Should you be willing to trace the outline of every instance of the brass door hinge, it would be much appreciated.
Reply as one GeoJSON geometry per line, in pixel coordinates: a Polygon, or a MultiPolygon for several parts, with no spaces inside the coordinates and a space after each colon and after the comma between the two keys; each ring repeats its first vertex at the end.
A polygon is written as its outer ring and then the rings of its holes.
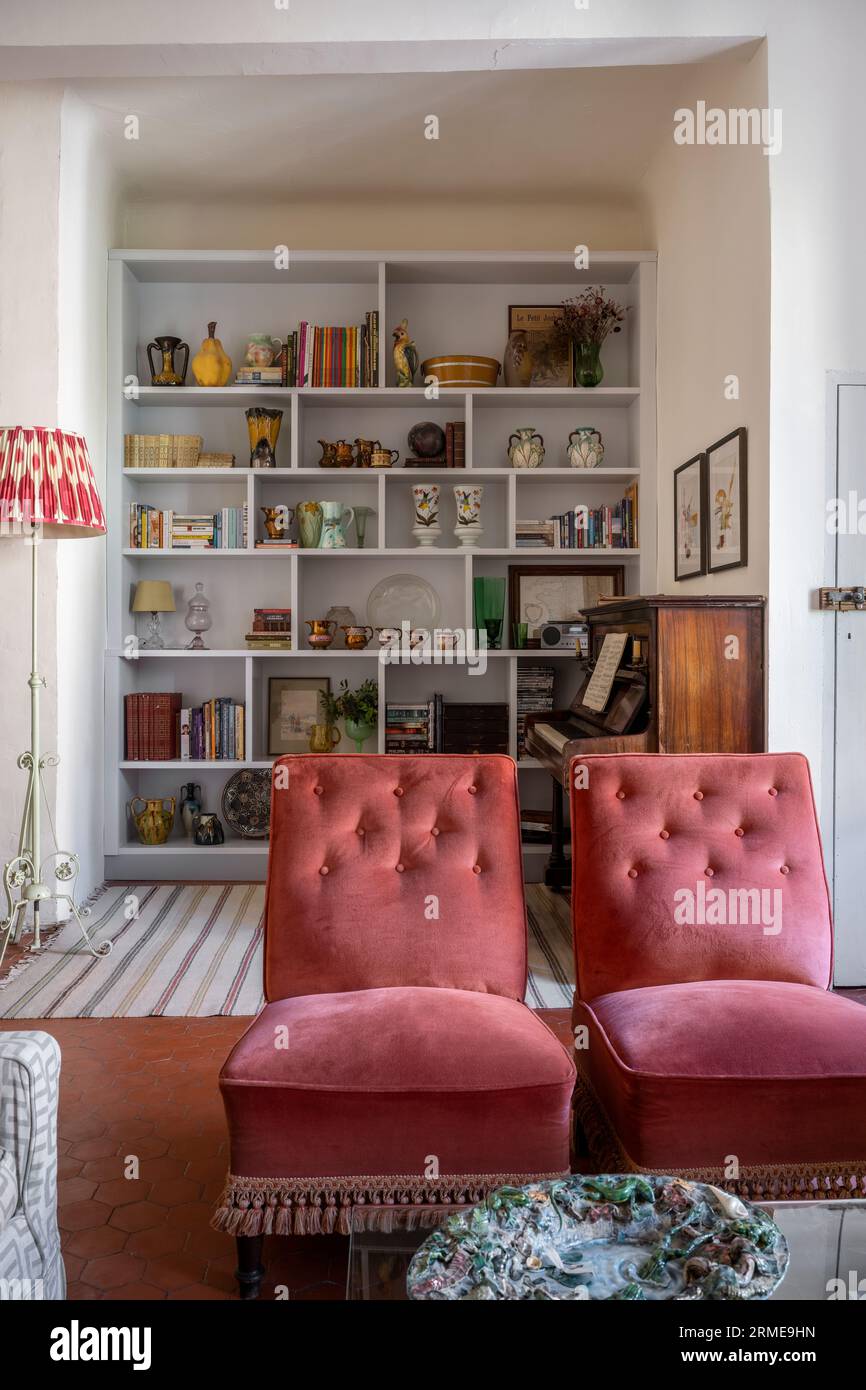
{"type": "Polygon", "coordinates": [[[848,611],[866,611],[866,584],[849,587],[826,587],[820,589],[820,606],[823,611],[843,612],[848,611]]]}

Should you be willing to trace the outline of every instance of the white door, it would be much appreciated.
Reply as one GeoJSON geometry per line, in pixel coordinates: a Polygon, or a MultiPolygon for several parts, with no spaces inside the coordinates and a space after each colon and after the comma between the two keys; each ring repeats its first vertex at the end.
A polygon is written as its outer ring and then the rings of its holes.
{"type": "MultiPolygon", "coordinates": [[[[826,621],[835,622],[836,678],[835,774],[833,863],[836,936],[835,984],[842,986],[866,986],[866,894],[864,890],[864,863],[866,859],[866,610],[839,613],[826,621]]],[[[843,588],[866,584],[866,534],[859,534],[858,523],[866,529],[866,515],[859,517],[856,502],[866,503],[866,385],[843,384],[838,387],[838,497],[845,505],[845,526],[838,531],[836,583],[843,588]]]]}

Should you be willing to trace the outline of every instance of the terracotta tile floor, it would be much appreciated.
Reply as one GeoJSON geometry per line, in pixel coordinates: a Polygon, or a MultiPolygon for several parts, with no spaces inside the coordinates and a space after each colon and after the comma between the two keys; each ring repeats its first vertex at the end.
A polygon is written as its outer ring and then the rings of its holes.
{"type": "MultiPolygon", "coordinates": [[[[235,1241],[210,1229],[208,1222],[227,1170],[227,1138],[217,1078],[223,1060],[249,1020],[238,1018],[171,1019],[142,1018],[115,1020],[0,1020],[0,1031],[43,1028],[58,1039],[62,1052],[59,1134],[59,1219],[70,1299],[227,1299],[235,1297],[235,1241]],[[129,1156],[138,1158],[138,1178],[123,1176],[129,1156]]],[[[273,1297],[275,1285],[287,1285],[292,1301],[344,1298],[348,1241],[342,1236],[266,1239],[262,1298],[273,1297]]],[[[571,1040],[567,1010],[541,1011],[565,1043],[571,1040]]]]}

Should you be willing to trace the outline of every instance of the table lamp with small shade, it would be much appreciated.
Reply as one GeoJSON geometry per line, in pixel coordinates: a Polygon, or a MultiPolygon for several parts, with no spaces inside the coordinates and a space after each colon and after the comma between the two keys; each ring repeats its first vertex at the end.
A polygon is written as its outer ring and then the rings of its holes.
{"type": "Polygon", "coordinates": [[[132,607],[133,613],[150,613],[150,622],[147,636],[140,641],[139,646],[144,649],[162,649],[166,645],[160,630],[160,613],[172,613],[176,611],[172,586],[168,581],[158,580],[142,580],[136,584],[132,607]]]}
{"type": "Polygon", "coordinates": [[[85,439],[80,435],[51,427],[0,427],[0,540],[17,539],[31,547],[31,599],[30,746],[17,759],[18,766],[28,774],[17,854],[3,866],[2,881],[7,904],[0,925],[0,969],[10,940],[19,941],[26,926],[28,909],[32,911],[34,951],[41,946],[41,909],[48,900],[65,903],[77,922],[88,950],[95,956],[107,955],[112,948],[110,940],[95,946],[84,920],[90,909],[76,905],[75,884],[79,870],[78,856],[58,847],[42,775],[45,768],[57,766],[58,757],[41,752],[39,702],[45,679],[38,671],[38,551],[44,541],[105,535],[105,519],[85,439]],[[41,815],[43,798],[55,848],[42,855],[41,815]]]}

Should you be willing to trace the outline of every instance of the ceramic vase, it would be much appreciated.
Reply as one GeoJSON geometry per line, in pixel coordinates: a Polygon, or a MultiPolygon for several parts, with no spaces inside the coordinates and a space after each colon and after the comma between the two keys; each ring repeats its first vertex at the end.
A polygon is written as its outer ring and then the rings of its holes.
{"type": "Polygon", "coordinates": [[[454,531],[459,543],[465,547],[476,545],[483,533],[480,518],[480,512],[483,490],[481,485],[473,486],[455,486],[453,490],[456,504],[457,521],[454,531]]]}
{"type": "Polygon", "coordinates": [[[318,502],[305,502],[299,504],[296,510],[296,515],[300,544],[301,548],[310,549],[319,548],[321,539],[323,523],[322,509],[318,502]]]}
{"type": "Polygon", "coordinates": [[[412,485],[414,513],[414,523],[412,533],[418,545],[424,547],[434,546],[442,532],[439,522],[440,488],[437,484],[428,483],[412,485]]]}
{"type": "Polygon", "coordinates": [[[181,819],[187,838],[191,839],[193,834],[195,817],[200,813],[202,808],[200,784],[190,783],[182,785],[181,794],[180,813],[181,819]]]}
{"type": "Polygon", "coordinates": [[[545,449],[543,437],[535,431],[534,427],[525,427],[516,429],[509,438],[508,457],[512,467],[519,469],[537,469],[543,464],[545,449]]]}
{"type": "Polygon", "coordinates": [[[598,430],[592,427],[578,427],[570,433],[567,453],[571,468],[590,469],[600,466],[605,452],[601,434],[598,430]]]}

